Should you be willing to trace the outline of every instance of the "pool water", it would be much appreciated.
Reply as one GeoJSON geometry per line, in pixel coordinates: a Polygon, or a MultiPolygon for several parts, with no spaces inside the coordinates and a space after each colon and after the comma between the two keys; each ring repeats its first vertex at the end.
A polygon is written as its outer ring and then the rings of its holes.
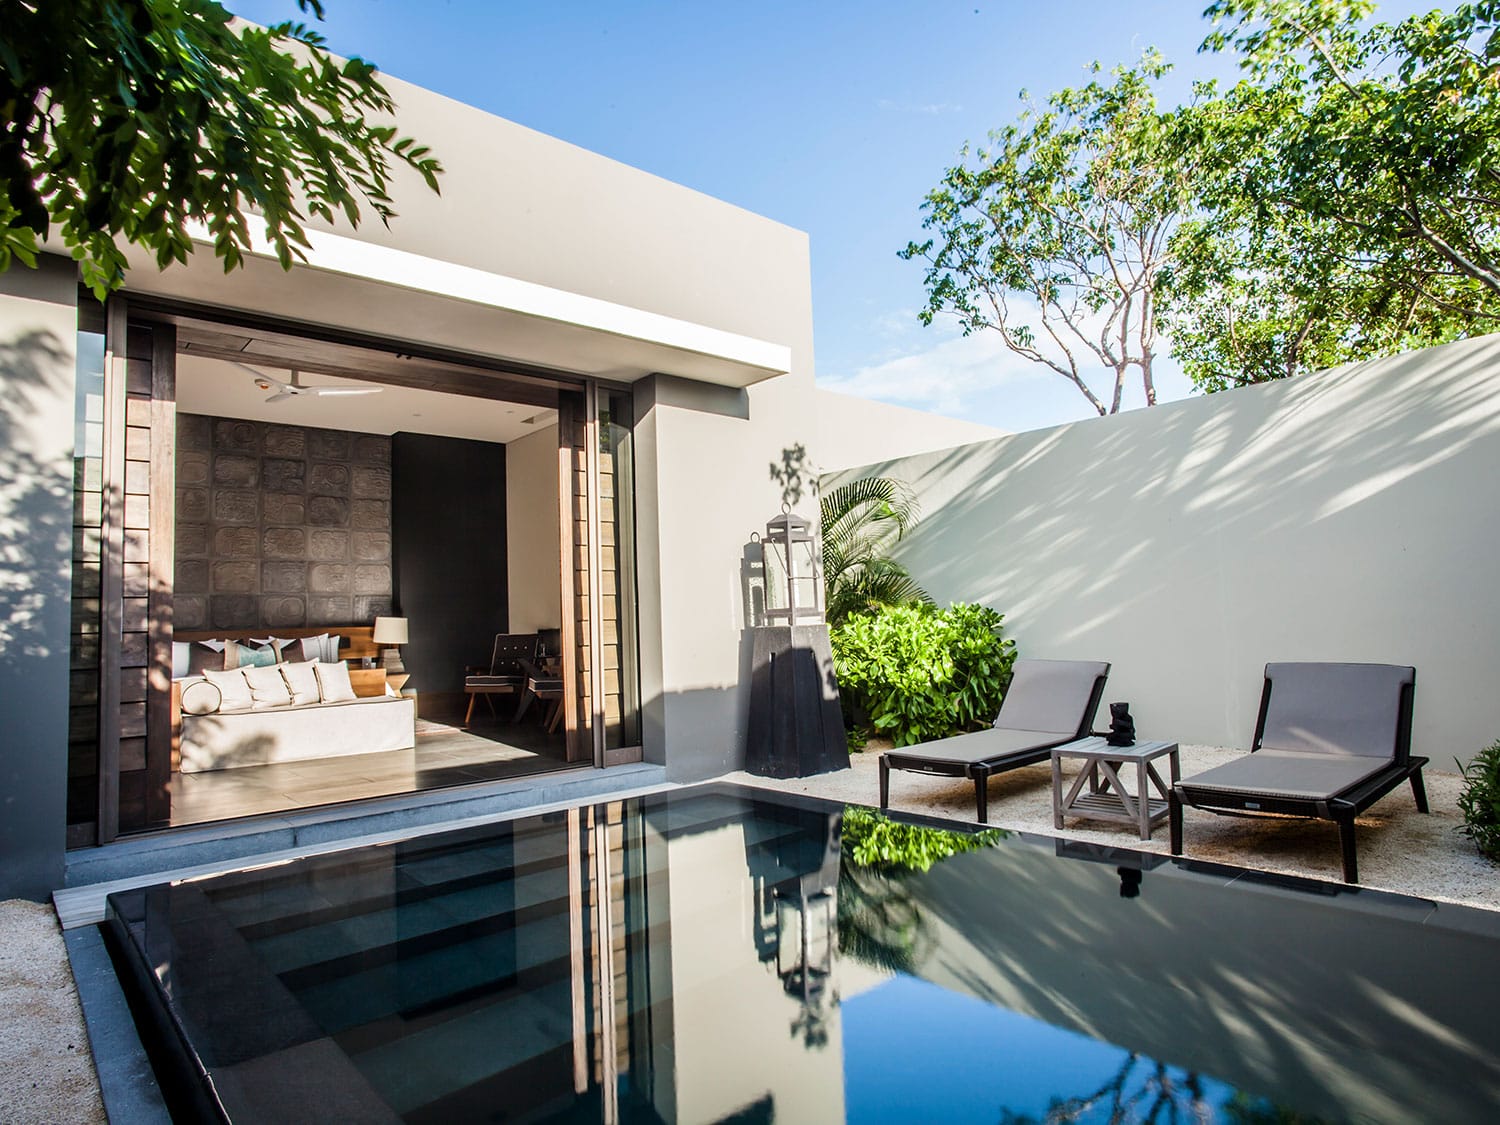
{"type": "Polygon", "coordinates": [[[945,832],[930,823],[724,785],[709,785],[315,857],[284,865],[111,895],[109,926],[180,1113],[243,1122],[985,1122],[1492,1122],[1500,1118],[1500,916],[1470,908],[1044,838],[945,832]]]}

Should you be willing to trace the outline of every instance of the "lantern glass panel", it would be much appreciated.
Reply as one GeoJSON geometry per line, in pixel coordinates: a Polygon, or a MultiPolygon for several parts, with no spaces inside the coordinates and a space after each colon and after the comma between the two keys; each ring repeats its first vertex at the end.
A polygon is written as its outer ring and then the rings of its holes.
{"type": "Polygon", "coordinates": [[[787,556],[785,544],[776,540],[766,539],[761,542],[764,567],[765,609],[768,614],[779,611],[783,614],[790,608],[787,556]]]}
{"type": "Polygon", "coordinates": [[[790,549],[797,555],[794,581],[797,612],[798,618],[816,618],[819,614],[821,581],[813,542],[808,541],[793,544],[790,549]]]}

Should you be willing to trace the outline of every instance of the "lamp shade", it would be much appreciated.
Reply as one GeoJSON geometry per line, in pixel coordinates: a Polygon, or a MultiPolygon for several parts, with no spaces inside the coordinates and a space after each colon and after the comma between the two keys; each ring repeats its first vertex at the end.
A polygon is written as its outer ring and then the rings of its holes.
{"type": "Polygon", "coordinates": [[[377,645],[403,645],[408,643],[408,621],[405,617],[377,616],[374,623],[373,642],[377,645]]]}

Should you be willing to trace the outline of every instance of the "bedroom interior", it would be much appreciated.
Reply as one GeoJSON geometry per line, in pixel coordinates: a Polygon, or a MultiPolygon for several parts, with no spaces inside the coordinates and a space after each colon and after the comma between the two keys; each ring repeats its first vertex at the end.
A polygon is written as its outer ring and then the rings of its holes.
{"type": "MultiPolygon", "coordinates": [[[[560,530],[558,389],[514,379],[484,379],[459,366],[268,332],[246,334],[180,319],[174,331],[130,332],[136,357],[126,407],[123,640],[120,656],[119,832],[151,830],[585,766],[563,721],[565,693],[560,665],[564,590],[560,530]],[[465,677],[488,671],[497,634],[535,635],[535,660],[516,690],[470,708],[465,677]],[[376,618],[404,623],[398,649],[374,636],[376,618]],[[159,403],[160,368],[172,370],[167,403],[159,403]],[[171,460],[170,495],[161,485],[161,461],[171,460]],[[168,688],[151,666],[170,660],[168,688]],[[171,657],[158,641],[167,621],[171,657]],[[149,580],[166,568],[171,583],[149,580]],[[165,404],[171,424],[156,425],[165,404]],[[170,543],[170,567],[158,557],[170,543]]],[[[98,831],[89,821],[99,766],[76,752],[70,837],[76,847],[98,831]]],[[[75,581],[90,581],[88,544],[99,542],[98,513],[86,494],[75,517],[75,581]]],[[[96,710],[109,676],[75,675],[76,711],[96,710]]],[[[88,430],[102,410],[80,410],[80,477],[90,474],[88,430]]],[[[97,733],[81,722],[72,740],[82,749],[97,733]]]]}

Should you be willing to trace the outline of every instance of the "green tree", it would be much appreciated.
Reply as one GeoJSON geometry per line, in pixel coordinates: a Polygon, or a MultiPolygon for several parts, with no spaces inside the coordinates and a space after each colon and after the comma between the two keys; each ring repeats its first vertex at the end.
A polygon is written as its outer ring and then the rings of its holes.
{"type": "MultiPolygon", "coordinates": [[[[385,222],[395,215],[388,191],[393,165],[408,165],[436,192],[440,165],[429,151],[388,123],[394,107],[373,66],[359,57],[340,62],[324,51],[322,38],[304,25],[289,22],[265,29],[237,22],[214,0],[0,0],[0,270],[14,259],[33,264],[42,240],[53,230],[80,263],[83,279],[101,297],[122,283],[126,259],[119,241],[149,249],[159,266],[185,261],[192,248],[188,224],[205,224],[227,271],[240,264],[251,245],[252,224],[260,224],[285,269],[308,244],[302,223],[309,218],[358,224],[365,205],[385,222]]],[[[321,0],[298,0],[300,9],[323,18],[321,0]]]]}
{"type": "Polygon", "coordinates": [[[1500,328],[1500,35],[1500,5],[1491,0],[1417,15],[1393,24],[1367,22],[1375,6],[1367,0],[1217,0],[1206,13],[1216,24],[1203,49],[1239,52],[1246,78],[1222,93],[1208,86],[1181,142],[1201,154],[1196,217],[1181,227],[1172,242],[1175,264],[1164,320],[1177,356],[1198,386],[1212,391],[1500,328]]]}
{"type": "Polygon", "coordinates": [[[888,557],[888,551],[913,525],[918,515],[918,501],[908,485],[898,479],[873,477],[842,485],[820,496],[822,562],[825,582],[826,619],[834,625],[854,613],[885,606],[932,600],[902,565],[888,557]]]}
{"type": "Polygon", "coordinates": [[[1155,403],[1153,367],[1158,347],[1157,289],[1169,257],[1170,237],[1187,209],[1194,172],[1191,150],[1176,150],[1188,159],[1161,159],[1177,128],[1177,113],[1158,110],[1154,87],[1169,68],[1156,52],[1148,52],[1137,67],[1116,67],[1109,79],[1053,94],[1043,107],[1028,104],[1016,122],[991,134],[989,147],[961,150],[962,163],[946,170],[940,185],[925,197],[923,225],[934,237],[907,245],[900,257],[925,261],[928,304],[920,318],[929,325],[939,313],[956,317],[965,335],[985,329],[998,332],[1009,351],[1050,368],[1073,384],[1100,415],[1119,411],[1127,379],[1138,374],[1147,404],[1155,403]],[[1086,377],[1101,366],[1112,374],[1113,387],[1099,394],[1086,377]]]}

